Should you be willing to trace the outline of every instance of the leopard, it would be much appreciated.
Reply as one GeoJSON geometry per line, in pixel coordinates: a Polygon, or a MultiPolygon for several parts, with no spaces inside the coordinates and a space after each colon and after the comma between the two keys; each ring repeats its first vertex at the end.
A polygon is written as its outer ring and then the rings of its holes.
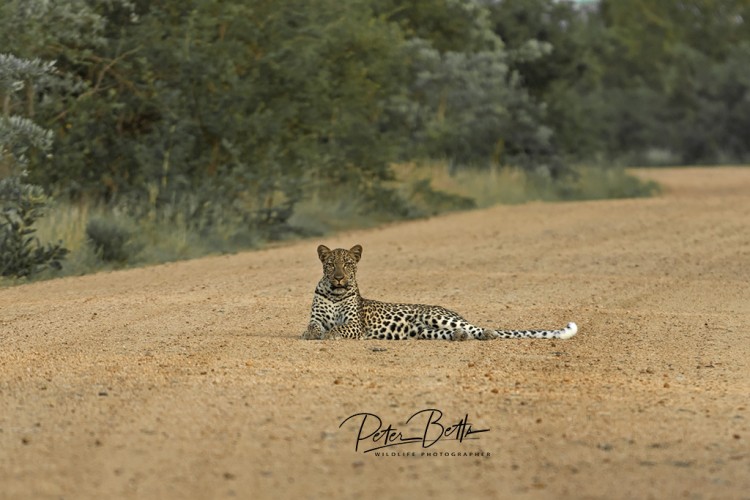
{"type": "Polygon", "coordinates": [[[514,330],[481,328],[470,323],[457,313],[437,305],[391,303],[368,299],[361,296],[357,280],[357,266],[362,256],[363,246],[358,244],[348,249],[339,248],[332,250],[324,245],[319,245],[317,249],[318,257],[323,267],[323,274],[314,291],[311,315],[307,328],[300,338],[308,340],[351,339],[405,340],[410,339],[452,340],[482,340],[518,338],[558,339],[568,339],[576,335],[578,328],[574,322],[569,322],[565,328],[553,330],[514,330]]]}

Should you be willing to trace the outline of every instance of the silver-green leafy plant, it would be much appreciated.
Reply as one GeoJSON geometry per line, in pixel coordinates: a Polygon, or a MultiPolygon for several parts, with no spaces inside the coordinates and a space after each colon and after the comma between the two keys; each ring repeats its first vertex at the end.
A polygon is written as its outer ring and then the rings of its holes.
{"type": "Polygon", "coordinates": [[[0,276],[14,278],[30,277],[46,268],[61,269],[61,263],[68,251],[60,243],[43,245],[36,236],[35,222],[44,215],[50,200],[41,187],[26,182],[29,154],[48,154],[52,145],[52,133],[37,125],[29,118],[11,114],[18,101],[16,95],[53,71],[54,63],[19,58],[9,54],[0,54],[0,97],[2,104],[2,113],[0,117],[0,276]]]}

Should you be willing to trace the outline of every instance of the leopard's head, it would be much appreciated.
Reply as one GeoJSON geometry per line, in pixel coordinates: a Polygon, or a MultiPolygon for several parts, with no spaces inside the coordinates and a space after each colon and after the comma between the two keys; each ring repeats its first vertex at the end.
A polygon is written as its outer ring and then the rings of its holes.
{"type": "Polygon", "coordinates": [[[356,285],[355,276],[357,269],[357,264],[361,258],[362,250],[362,245],[356,245],[348,250],[339,248],[332,250],[321,244],[317,249],[318,255],[323,265],[324,276],[330,283],[333,293],[338,294],[344,294],[351,286],[356,285]]]}

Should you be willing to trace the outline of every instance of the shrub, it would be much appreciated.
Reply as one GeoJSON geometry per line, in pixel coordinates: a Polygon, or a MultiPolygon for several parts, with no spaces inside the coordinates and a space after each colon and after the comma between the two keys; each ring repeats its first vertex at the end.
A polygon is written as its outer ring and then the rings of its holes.
{"type": "Polygon", "coordinates": [[[106,262],[124,264],[133,260],[136,255],[142,250],[143,245],[136,241],[135,236],[135,231],[131,229],[124,224],[113,219],[95,218],[89,221],[86,227],[86,234],[90,243],[99,257],[106,262]]]}
{"type": "Polygon", "coordinates": [[[34,235],[36,231],[34,224],[44,213],[48,201],[41,187],[22,183],[19,177],[15,176],[0,180],[0,200],[2,204],[0,224],[0,275],[4,277],[20,278],[29,277],[47,268],[61,269],[61,263],[68,251],[60,243],[43,245],[34,235]]]}
{"type": "Polygon", "coordinates": [[[0,54],[0,95],[3,99],[0,121],[0,208],[0,276],[18,278],[29,277],[46,268],[60,270],[62,260],[68,252],[61,243],[43,245],[36,236],[35,222],[43,215],[49,200],[40,186],[27,183],[29,159],[34,155],[43,156],[51,149],[53,136],[52,132],[37,125],[30,119],[11,113],[15,107],[26,109],[31,117],[34,113],[34,84],[40,82],[53,71],[54,63],[19,58],[9,54],[0,54]],[[18,95],[24,88],[28,99],[26,103],[18,95]]]}

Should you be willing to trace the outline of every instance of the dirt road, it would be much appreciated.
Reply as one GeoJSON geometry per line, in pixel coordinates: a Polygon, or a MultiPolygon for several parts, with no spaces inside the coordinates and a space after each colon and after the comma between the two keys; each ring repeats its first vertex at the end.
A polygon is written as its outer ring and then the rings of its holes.
{"type": "Polygon", "coordinates": [[[576,320],[580,334],[567,341],[521,340],[481,342],[300,341],[320,269],[314,239],[262,251],[0,289],[0,498],[403,498],[428,495],[434,498],[750,498],[750,169],[716,168],[639,172],[664,184],[664,194],[651,199],[504,206],[340,235],[323,241],[330,246],[365,246],[358,279],[365,296],[387,300],[441,304],[482,325],[506,328],[559,327],[576,320]],[[375,429],[375,414],[382,420],[381,434],[365,439],[375,429]],[[365,453],[387,441],[399,445],[365,453]]]}

